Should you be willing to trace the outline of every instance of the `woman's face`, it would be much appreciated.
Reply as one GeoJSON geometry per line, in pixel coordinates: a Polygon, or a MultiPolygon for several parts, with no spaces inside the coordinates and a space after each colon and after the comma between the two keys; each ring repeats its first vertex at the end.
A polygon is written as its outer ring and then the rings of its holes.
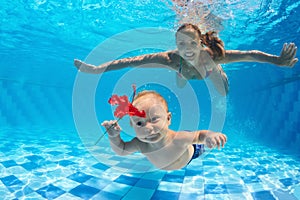
{"type": "Polygon", "coordinates": [[[184,58],[186,60],[190,62],[194,62],[199,56],[201,48],[202,50],[200,39],[198,34],[196,30],[189,28],[181,30],[176,34],[176,43],[180,56],[184,58]]]}

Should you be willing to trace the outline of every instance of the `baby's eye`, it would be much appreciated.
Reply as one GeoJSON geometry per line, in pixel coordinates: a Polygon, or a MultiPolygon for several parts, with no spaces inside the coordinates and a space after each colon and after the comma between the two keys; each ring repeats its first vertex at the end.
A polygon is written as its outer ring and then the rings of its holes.
{"type": "Polygon", "coordinates": [[[140,121],[139,121],[135,123],[137,124],[136,125],[140,127],[144,125],[144,122],[140,121]]]}
{"type": "Polygon", "coordinates": [[[159,117],[153,117],[152,119],[151,117],[151,122],[155,122],[158,121],[159,117]]]}

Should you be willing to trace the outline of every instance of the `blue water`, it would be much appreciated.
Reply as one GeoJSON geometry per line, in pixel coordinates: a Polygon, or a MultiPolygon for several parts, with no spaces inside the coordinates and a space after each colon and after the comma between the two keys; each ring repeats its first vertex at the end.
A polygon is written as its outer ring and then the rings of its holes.
{"type": "MultiPolygon", "coordinates": [[[[90,75],[78,73],[73,66],[73,59],[78,58],[95,64],[114,59],[175,48],[174,33],[180,22],[189,21],[197,24],[204,30],[217,30],[227,49],[238,49],[243,50],[256,49],[278,55],[284,42],[293,42],[299,45],[300,1],[216,1],[208,5],[209,1],[193,1],[203,3],[201,7],[191,6],[186,10],[174,6],[171,1],[92,1],[31,1],[19,0],[1,3],[0,50],[0,140],[0,198],[5,199],[142,199],[175,199],[259,199],[263,200],[276,199],[300,199],[300,132],[300,71],[298,63],[293,69],[281,68],[269,64],[257,63],[240,63],[223,65],[230,82],[230,92],[226,99],[221,98],[202,81],[191,81],[187,88],[180,90],[174,86],[174,72],[168,70],[138,69],[128,69],[97,75],[90,75]],[[173,114],[171,129],[205,129],[210,128],[227,133],[228,143],[224,149],[209,152],[183,169],[169,172],[154,169],[142,155],[136,154],[126,157],[114,155],[105,136],[96,147],[92,145],[104,131],[98,124],[104,120],[113,118],[113,110],[107,102],[112,93],[131,96],[133,83],[137,84],[138,90],[155,89],[162,93],[168,101],[171,113],[173,114]],[[195,7],[199,14],[205,5],[212,12],[204,26],[198,15],[194,15],[195,7]]],[[[126,117],[120,121],[124,137],[132,138],[133,132],[126,117]]]]}

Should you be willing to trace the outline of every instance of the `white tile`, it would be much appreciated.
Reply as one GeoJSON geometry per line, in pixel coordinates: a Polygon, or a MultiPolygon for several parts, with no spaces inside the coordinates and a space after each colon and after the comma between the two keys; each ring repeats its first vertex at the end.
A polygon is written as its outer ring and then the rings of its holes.
{"type": "Polygon", "coordinates": [[[103,191],[104,191],[116,194],[120,196],[124,196],[131,188],[132,186],[124,184],[113,182],[110,184],[104,188],[103,187],[103,191]]]}
{"type": "Polygon", "coordinates": [[[75,196],[69,193],[66,193],[54,199],[57,200],[82,200],[82,198],[75,196]]]}
{"type": "Polygon", "coordinates": [[[67,192],[76,187],[81,184],[77,182],[67,178],[62,178],[64,179],[61,179],[53,183],[54,186],[58,187],[63,190],[67,192]]]}
{"type": "Polygon", "coordinates": [[[157,189],[163,191],[175,192],[179,192],[181,190],[182,184],[183,183],[177,183],[171,182],[161,181],[157,189]]]}

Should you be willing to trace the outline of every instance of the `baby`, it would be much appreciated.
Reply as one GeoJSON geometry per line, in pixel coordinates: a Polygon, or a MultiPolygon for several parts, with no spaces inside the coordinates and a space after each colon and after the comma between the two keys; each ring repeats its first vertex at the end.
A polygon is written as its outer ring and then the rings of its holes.
{"type": "Polygon", "coordinates": [[[204,144],[210,148],[219,147],[217,148],[223,147],[227,140],[227,138],[224,134],[207,130],[189,131],[182,131],[176,132],[168,128],[171,123],[171,114],[168,110],[167,102],[161,95],[154,91],[141,91],[134,99],[132,103],[138,110],[142,110],[146,113],[146,117],[130,116],[130,122],[136,132],[136,136],[130,142],[124,142],[120,136],[121,129],[116,120],[104,121],[101,125],[105,127],[107,131],[112,149],[119,155],[124,156],[136,152],[140,152],[147,157],[150,162],[158,168],[165,170],[174,170],[184,168],[193,159],[198,157],[204,150],[204,144]]]}

